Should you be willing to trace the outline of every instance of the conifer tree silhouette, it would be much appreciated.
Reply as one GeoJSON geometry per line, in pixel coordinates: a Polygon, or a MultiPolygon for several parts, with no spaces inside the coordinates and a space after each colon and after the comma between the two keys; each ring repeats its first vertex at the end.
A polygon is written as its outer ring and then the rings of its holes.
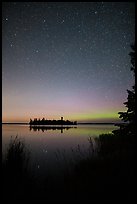
{"type": "MultiPolygon", "coordinates": [[[[117,125],[120,127],[120,131],[125,134],[135,136],[135,83],[132,87],[132,90],[127,90],[128,94],[127,100],[128,101],[124,102],[124,105],[126,106],[127,110],[128,111],[122,112],[117,113],[121,116],[118,117],[121,118],[122,122],[123,121],[128,123],[123,125],[124,124],[117,125]]],[[[131,57],[131,71],[133,71],[135,77],[135,44],[134,44],[132,45],[131,46],[132,50],[129,54],[131,57]]]]}

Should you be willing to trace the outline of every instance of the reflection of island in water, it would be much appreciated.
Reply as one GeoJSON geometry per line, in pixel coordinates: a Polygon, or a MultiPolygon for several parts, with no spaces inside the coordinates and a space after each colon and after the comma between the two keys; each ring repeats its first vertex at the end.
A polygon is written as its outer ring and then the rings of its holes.
{"type": "Polygon", "coordinates": [[[34,119],[33,121],[31,118],[29,124],[32,125],[77,125],[77,121],[71,122],[73,121],[65,120],[67,121],[63,120],[63,117],[61,117],[61,120],[47,120],[46,118],[46,121],[44,117],[42,120],[35,118],[34,119]]]}
{"type": "Polygon", "coordinates": [[[34,131],[38,131],[42,130],[42,132],[49,130],[61,130],[61,133],[63,133],[63,130],[67,130],[71,128],[78,128],[76,127],[72,127],[68,126],[70,127],[66,126],[68,127],[64,126],[44,126],[30,125],[30,131],[33,130],[34,131]]]}

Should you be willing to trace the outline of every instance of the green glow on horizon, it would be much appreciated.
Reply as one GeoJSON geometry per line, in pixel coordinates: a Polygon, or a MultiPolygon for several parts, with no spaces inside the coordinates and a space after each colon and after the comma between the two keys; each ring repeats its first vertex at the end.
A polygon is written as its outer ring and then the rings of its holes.
{"type": "Polygon", "coordinates": [[[77,120],[95,120],[102,119],[100,120],[107,119],[119,119],[119,117],[118,112],[102,112],[100,113],[79,113],[71,115],[68,117],[70,118],[74,120],[74,119],[77,120]]]}
{"type": "MultiPolygon", "coordinates": [[[[121,120],[119,118],[118,110],[114,111],[109,110],[103,111],[98,111],[98,112],[94,110],[94,112],[89,111],[89,112],[87,111],[79,113],[78,112],[72,113],[66,112],[61,114],[57,113],[53,114],[35,114],[27,113],[24,118],[23,114],[22,116],[18,115],[15,119],[15,117],[10,117],[9,119],[5,119],[1,122],[29,122],[30,118],[34,119],[35,118],[41,118],[41,120],[44,116],[47,119],[54,120],[52,119],[59,120],[61,116],[62,117],[66,120],[81,122],[113,122],[121,120]]],[[[121,111],[123,111],[122,109],[121,111]]]]}

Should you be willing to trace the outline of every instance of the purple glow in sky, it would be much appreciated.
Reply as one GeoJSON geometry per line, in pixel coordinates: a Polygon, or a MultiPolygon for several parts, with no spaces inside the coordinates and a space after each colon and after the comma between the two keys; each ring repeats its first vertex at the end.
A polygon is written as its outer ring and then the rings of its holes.
{"type": "Polygon", "coordinates": [[[2,118],[3,122],[28,122],[30,118],[39,117],[44,117],[48,119],[58,119],[62,116],[66,119],[84,122],[102,122],[106,121],[113,122],[118,121],[118,112],[125,110],[123,103],[127,99],[127,94],[126,90],[131,88],[134,82],[133,76],[130,70],[130,44],[134,43],[135,35],[135,10],[133,2],[39,2],[3,2],[2,19],[3,19],[2,30],[2,107],[3,111],[2,118]]]}

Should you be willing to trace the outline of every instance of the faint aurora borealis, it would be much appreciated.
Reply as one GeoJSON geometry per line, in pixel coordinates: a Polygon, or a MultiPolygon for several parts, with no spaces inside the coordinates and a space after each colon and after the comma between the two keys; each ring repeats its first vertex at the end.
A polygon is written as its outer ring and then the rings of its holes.
{"type": "Polygon", "coordinates": [[[133,76],[130,70],[130,44],[134,42],[135,36],[135,10],[133,2],[38,2],[3,2],[2,15],[2,112],[3,122],[26,122],[35,117],[40,118],[44,117],[48,119],[58,119],[62,116],[66,119],[84,122],[114,122],[118,120],[118,112],[125,110],[123,103],[127,97],[126,90],[131,88],[134,82],[133,76]]]}

